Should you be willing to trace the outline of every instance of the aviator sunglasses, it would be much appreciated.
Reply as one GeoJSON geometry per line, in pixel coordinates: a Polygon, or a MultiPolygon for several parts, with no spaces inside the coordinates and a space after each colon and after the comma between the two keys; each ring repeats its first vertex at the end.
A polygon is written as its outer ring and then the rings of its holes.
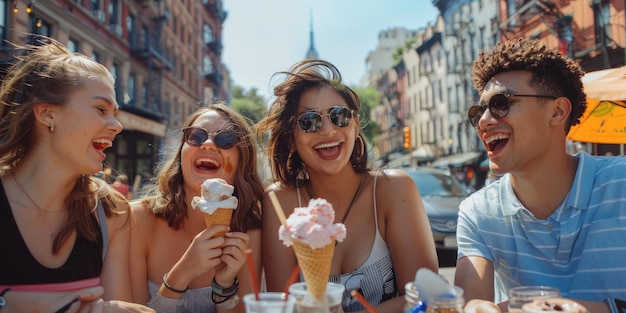
{"type": "Polygon", "coordinates": [[[212,136],[214,144],[221,149],[228,149],[234,146],[235,142],[237,138],[233,132],[229,130],[220,130],[216,132],[212,133],[203,128],[195,126],[191,126],[183,129],[183,135],[185,142],[191,146],[197,147],[202,145],[207,140],[212,136]]]}
{"type": "Polygon", "coordinates": [[[470,122],[473,127],[478,127],[478,123],[480,119],[486,110],[488,108],[492,116],[498,119],[504,118],[508,113],[511,105],[509,97],[534,97],[541,98],[556,99],[557,97],[545,95],[535,95],[513,94],[496,94],[490,98],[487,105],[474,105],[470,107],[468,113],[468,117],[470,122]]]}
{"type": "Polygon", "coordinates": [[[301,114],[297,120],[297,123],[301,130],[307,133],[315,133],[321,128],[322,124],[322,118],[325,116],[329,116],[330,121],[336,126],[340,128],[344,128],[348,126],[351,122],[353,116],[353,112],[351,109],[341,106],[335,106],[330,109],[329,113],[325,114],[320,114],[315,111],[308,111],[301,114]]]}

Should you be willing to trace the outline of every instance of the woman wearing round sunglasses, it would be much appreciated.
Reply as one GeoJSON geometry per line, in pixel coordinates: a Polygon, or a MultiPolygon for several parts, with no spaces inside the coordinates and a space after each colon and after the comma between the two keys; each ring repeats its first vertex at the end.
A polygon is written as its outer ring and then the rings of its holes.
{"type": "Polygon", "coordinates": [[[349,294],[355,289],[381,312],[401,312],[405,302],[402,296],[404,284],[413,280],[417,269],[425,267],[437,272],[437,259],[430,227],[416,186],[404,172],[393,170],[369,170],[367,148],[359,127],[360,102],[355,92],[342,84],[340,73],[333,64],[319,60],[308,60],[294,65],[289,72],[276,73],[286,78],[274,88],[275,100],[270,109],[268,117],[259,124],[259,137],[269,133],[268,150],[276,183],[269,187],[263,200],[263,260],[268,291],[282,291],[297,261],[292,249],[284,246],[277,236],[280,224],[267,193],[275,192],[287,217],[298,207],[305,207],[311,198],[324,198],[333,205],[336,215],[335,222],[344,223],[347,229],[347,238],[336,246],[332,262],[329,281],[344,284],[346,288],[342,305],[345,312],[364,311],[363,306],[349,294]]]}
{"type": "Polygon", "coordinates": [[[253,291],[246,265],[246,249],[252,248],[257,273],[261,273],[260,199],[263,192],[263,186],[257,171],[257,153],[250,127],[246,119],[224,104],[212,104],[199,109],[188,117],[184,124],[176,152],[160,165],[155,185],[149,196],[140,202],[132,203],[137,219],[132,228],[131,261],[133,295],[138,303],[144,303],[160,312],[244,312],[243,303],[238,298],[253,291]],[[234,194],[239,200],[229,227],[217,225],[207,229],[201,211],[191,208],[192,197],[200,195],[202,182],[209,178],[222,178],[234,187],[234,194]],[[214,236],[225,229],[229,231],[225,236],[214,236]]]}

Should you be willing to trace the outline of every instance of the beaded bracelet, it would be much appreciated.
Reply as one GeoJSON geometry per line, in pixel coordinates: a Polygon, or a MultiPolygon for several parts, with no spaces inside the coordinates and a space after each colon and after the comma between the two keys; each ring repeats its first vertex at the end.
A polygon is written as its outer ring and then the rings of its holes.
{"type": "Polygon", "coordinates": [[[166,280],[169,273],[170,272],[166,272],[163,277],[163,283],[166,288],[176,293],[183,294],[187,292],[189,288],[188,286],[183,290],[178,289],[174,288],[166,282],[168,281],[166,280]]]}

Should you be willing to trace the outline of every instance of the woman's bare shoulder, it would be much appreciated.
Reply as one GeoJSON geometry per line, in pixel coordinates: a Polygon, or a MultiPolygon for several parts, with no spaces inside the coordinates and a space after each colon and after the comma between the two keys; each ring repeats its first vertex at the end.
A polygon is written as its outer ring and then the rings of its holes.
{"type": "Polygon", "coordinates": [[[135,222],[141,226],[150,225],[154,223],[156,219],[156,216],[153,211],[149,204],[145,201],[141,200],[133,200],[129,202],[135,222]]]}
{"type": "Polygon", "coordinates": [[[383,169],[373,172],[377,177],[377,189],[381,187],[384,189],[388,189],[393,190],[405,186],[407,182],[412,181],[409,175],[405,172],[400,169],[383,169]]]}

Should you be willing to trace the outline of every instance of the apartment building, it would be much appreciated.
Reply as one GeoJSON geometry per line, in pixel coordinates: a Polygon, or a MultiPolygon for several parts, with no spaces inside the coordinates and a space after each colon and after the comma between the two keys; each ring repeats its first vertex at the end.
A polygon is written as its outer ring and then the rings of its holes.
{"type": "Polygon", "coordinates": [[[71,50],[85,54],[107,66],[116,77],[116,99],[120,107],[118,118],[125,128],[116,139],[112,148],[108,149],[105,165],[132,178],[138,175],[152,173],[155,163],[172,149],[186,116],[196,109],[201,101],[229,100],[229,75],[221,61],[222,25],[227,15],[220,0],[0,0],[0,61],[5,65],[11,63],[13,52],[12,43],[20,44],[33,43],[36,34],[52,37],[64,44],[71,50]]]}

